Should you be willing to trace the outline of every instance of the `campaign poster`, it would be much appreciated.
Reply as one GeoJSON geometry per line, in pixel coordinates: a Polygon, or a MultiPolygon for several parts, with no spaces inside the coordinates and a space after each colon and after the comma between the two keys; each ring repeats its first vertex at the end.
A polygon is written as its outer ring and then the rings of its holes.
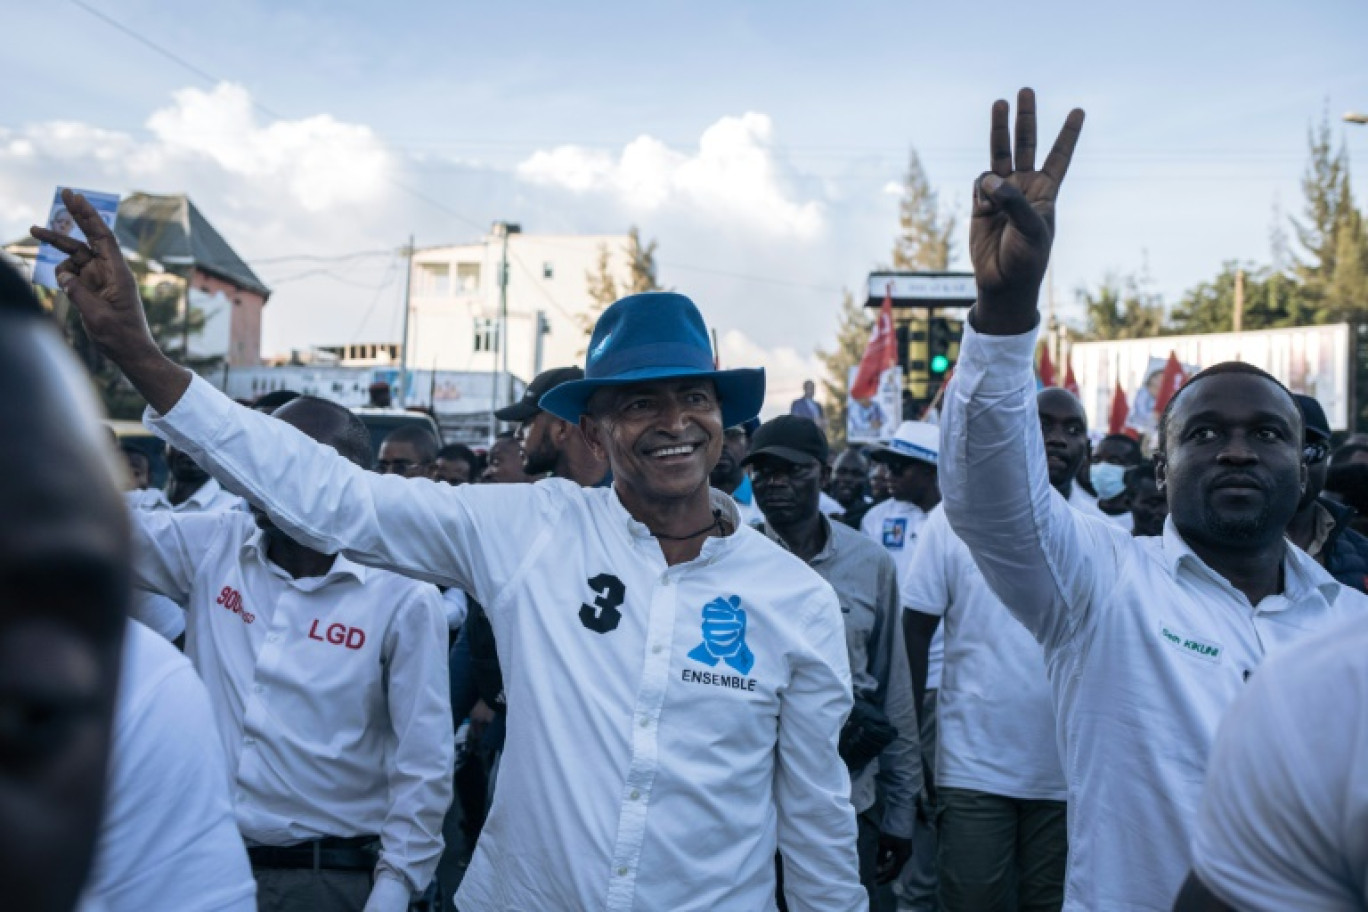
{"type": "MultiPolygon", "coordinates": [[[[882,372],[876,395],[865,399],[848,398],[847,407],[847,440],[856,443],[875,443],[890,439],[901,422],[902,388],[902,375],[900,367],[896,365],[882,372]]],[[[858,365],[851,368],[848,377],[848,387],[853,386],[859,369],[858,365]]]]}
{"type": "MultiPolygon", "coordinates": [[[[59,289],[55,276],[55,269],[68,255],[46,243],[41,243],[39,249],[33,273],[33,283],[53,289],[59,289]]],[[[60,196],[64,187],[58,187],[54,193],[53,200],[46,226],[52,230],[85,242],[86,238],[60,196]]],[[[119,194],[85,190],[75,190],[89,201],[104,222],[112,230],[116,222],[119,199],[119,194]]]]}

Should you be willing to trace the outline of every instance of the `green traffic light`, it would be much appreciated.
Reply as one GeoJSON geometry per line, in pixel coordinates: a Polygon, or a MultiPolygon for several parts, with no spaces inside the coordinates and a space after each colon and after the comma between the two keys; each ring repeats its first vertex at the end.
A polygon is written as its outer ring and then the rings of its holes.
{"type": "Polygon", "coordinates": [[[950,362],[947,356],[938,354],[932,357],[930,363],[930,369],[933,374],[943,374],[950,368],[950,362]]]}

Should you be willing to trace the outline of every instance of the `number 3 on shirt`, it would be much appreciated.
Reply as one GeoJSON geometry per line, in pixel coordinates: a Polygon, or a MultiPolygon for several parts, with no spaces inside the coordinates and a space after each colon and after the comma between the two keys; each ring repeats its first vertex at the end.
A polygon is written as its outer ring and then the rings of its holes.
{"type": "Polygon", "coordinates": [[[597,595],[592,604],[582,604],[579,611],[579,617],[584,626],[590,630],[602,634],[614,630],[620,623],[623,614],[619,609],[625,598],[625,585],[616,577],[605,572],[587,580],[588,585],[597,595]]]}

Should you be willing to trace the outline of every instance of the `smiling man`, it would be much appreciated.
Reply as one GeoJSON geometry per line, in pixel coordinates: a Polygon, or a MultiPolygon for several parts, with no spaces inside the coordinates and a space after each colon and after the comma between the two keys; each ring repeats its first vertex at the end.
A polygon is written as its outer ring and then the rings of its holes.
{"type": "Polygon", "coordinates": [[[1368,610],[1363,596],[1342,586],[1282,535],[1305,486],[1301,415],[1290,393],[1268,374],[1243,364],[1222,364],[1197,374],[1171,399],[1160,424],[1155,473],[1172,509],[1162,536],[1135,538],[1106,520],[1079,515],[1050,484],[1032,373],[1038,297],[1053,239],[1055,200],[1081,130],[1084,113],[1073,110],[1041,170],[1036,170],[1035,97],[1027,88],[1019,94],[1014,155],[1006,101],[994,103],[990,136],[991,168],[976,185],[970,245],[978,292],[943,415],[941,479],[947,517],[999,598],[1044,648],[1069,792],[1069,851],[1066,910],[1168,910],[1187,874],[1204,773],[1219,722],[1264,658],[1343,616],[1368,610]]]}
{"type": "Polygon", "coordinates": [[[499,788],[456,904],[485,912],[549,909],[664,910],[773,909],[775,848],[787,859],[786,896],[794,912],[863,910],[849,780],[837,753],[838,732],[853,703],[840,606],[831,588],[799,560],[741,523],[729,499],[714,495],[706,482],[721,450],[723,429],[753,418],[763,401],[763,371],[715,369],[706,327],[694,303],[677,294],[653,293],[628,297],[605,309],[591,337],[585,379],[560,385],[541,400],[541,408],[580,424],[591,447],[609,461],[614,487],[587,489],[558,478],[531,485],[450,486],[370,473],[283,423],[241,408],[165,357],[152,341],[133,280],[112,235],[84,199],[67,194],[92,246],[60,239],[71,258],[58,270],[90,333],[155,408],[150,422],[267,512],[274,523],[307,547],[467,590],[486,607],[501,650],[508,650],[508,735],[499,788]]]}

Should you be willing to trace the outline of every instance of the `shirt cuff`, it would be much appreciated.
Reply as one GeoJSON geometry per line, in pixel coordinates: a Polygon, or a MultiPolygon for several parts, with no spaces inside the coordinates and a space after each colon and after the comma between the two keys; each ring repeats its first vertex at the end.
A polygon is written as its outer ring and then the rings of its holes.
{"type": "Polygon", "coordinates": [[[961,344],[955,371],[956,380],[961,378],[973,388],[990,392],[1008,392],[1035,385],[1034,359],[1038,326],[1023,334],[1006,336],[979,334],[969,320],[965,320],[961,344]]]}
{"type": "Polygon", "coordinates": [[[406,912],[410,903],[410,891],[406,882],[390,871],[381,871],[377,876],[363,912],[406,912]]]}
{"type": "Polygon", "coordinates": [[[159,415],[150,406],[145,409],[142,422],[151,431],[184,451],[196,448],[205,448],[232,415],[232,410],[239,406],[198,375],[194,375],[190,384],[176,405],[165,415],[159,415]]]}

